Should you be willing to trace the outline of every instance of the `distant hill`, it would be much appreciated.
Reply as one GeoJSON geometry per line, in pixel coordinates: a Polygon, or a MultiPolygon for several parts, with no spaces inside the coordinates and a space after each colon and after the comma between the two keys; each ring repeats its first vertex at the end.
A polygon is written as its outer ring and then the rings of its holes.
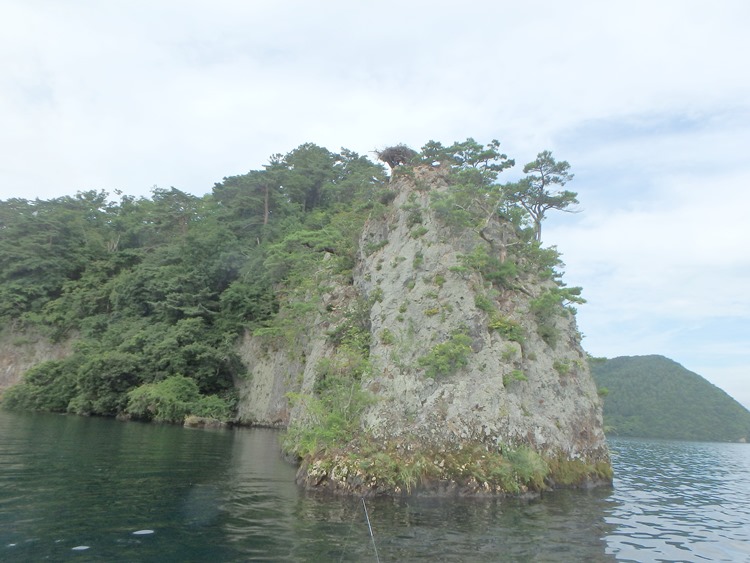
{"type": "Polygon", "coordinates": [[[621,436],[708,441],[750,441],[750,412],[726,393],[703,378],[670,359],[656,355],[591,360],[592,374],[599,388],[605,388],[609,391],[604,400],[604,422],[609,434],[621,436]]]}

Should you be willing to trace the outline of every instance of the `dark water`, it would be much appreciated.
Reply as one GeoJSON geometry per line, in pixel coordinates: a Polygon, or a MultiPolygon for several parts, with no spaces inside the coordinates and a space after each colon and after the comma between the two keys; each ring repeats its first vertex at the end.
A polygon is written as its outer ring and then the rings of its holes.
{"type": "MultiPolygon", "coordinates": [[[[267,430],[197,430],[94,419],[0,411],[0,561],[376,561],[360,500],[304,495],[293,483],[295,469],[278,458],[278,433],[267,430]]],[[[537,500],[369,499],[367,505],[380,561],[750,561],[750,445],[617,440],[611,443],[617,475],[614,489],[587,491],[557,491],[537,500]]]]}

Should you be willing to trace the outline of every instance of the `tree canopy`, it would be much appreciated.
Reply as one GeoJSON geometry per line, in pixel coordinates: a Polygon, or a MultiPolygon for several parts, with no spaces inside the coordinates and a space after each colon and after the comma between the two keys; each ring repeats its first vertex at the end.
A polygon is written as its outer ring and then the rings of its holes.
{"type": "Polygon", "coordinates": [[[541,226],[546,214],[550,210],[569,211],[571,205],[578,204],[577,193],[560,189],[573,179],[573,175],[569,173],[570,165],[565,161],[557,162],[550,151],[543,151],[538,154],[535,160],[526,164],[523,170],[526,176],[518,182],[506,184],[503,189],[508,203],[520,205],[529,215],[533,224],[535,240],[541,241],[541,226]]]}

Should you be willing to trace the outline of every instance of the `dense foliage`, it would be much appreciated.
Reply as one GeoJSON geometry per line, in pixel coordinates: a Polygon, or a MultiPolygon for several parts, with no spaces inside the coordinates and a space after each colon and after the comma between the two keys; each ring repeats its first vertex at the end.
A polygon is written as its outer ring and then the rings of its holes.
{"type": "MultiPolygon", "coordinates": [[[[383,166],[345,149],[335,153],[313,144],[304,144],[285,155],[274,155],[263,169],[225,178],[202,198],[174,189],[155,188],[150,199],[92,190],[47,201],[15,199],[0,202],[0,321],[8,329],[44,331],[51,339],[75,338],[77,344],[72,356],[36,366],[3,397],[5,406],[84,414],[127,415],[144,419],[176,421],[189,414],[230,418],[235,404],[233,380],[245,374],[235,350],[237,338],[246,329],[269,339],[291,339],[302,329],[301,317],[317,310],[326,279],[350,277],[358,248],[358,237],[368,216],[386,211],[394,196],[383,166]]],[[[568,180],[567,163],[557,163],[547,151],[527,166],[530,176],[515,184],[498,184],[498,174],[515,163],[499,152],[497,140],[485,145],[470,139],[446,147],[432,140],[418,153],[401,145],[385,152],[397,176],[416,164],[450,169],[451,192],[433,199],[446,225],[474,229],[483,237],[492,222],[502,221],[512,226],[516,240],[512,249],[491,247],[466,258],[468,266],[480,269],[489,281],[510,286],[530,270],[557,280],[560,291],[551,293],[538,315],[561,308],[578,290],[564,288],[554,268],[560,263],[555,249],[541,249],[539,223],[546,209],[561,208],[576,195],[565,191],[557,207],[544,198],[534,207],[533,197],[548,198],[548,183],[539,184],[540,163],[560,173],[552,178],[568,180]]],[[[342,351],[340,365],[329,367],[312,400],[322,401],[321,416],[332,411],[330,397],[350,393],[367,365],[369,342],[369,304],[362,303],[345,313],[343,323],[329,336],[342,351]]],[[[467,347],[464,335],[458,335],[424,361],[432,376],[439,376],[463,359],[467,347]]],[[[344,428],[352,425],[352,414],[346,412],[344,428]]]]}
{"type": "Polygon", "coordinates": [[[264,169],[226,178],[202,199],[174,189],[155,189],[150,199],[93,191],[47,201],[14,199],[0,202],[0,321],[4,327],[42,331],[55,340],[73,336],[78,341],[72,357],[39,365],[27,373],[22,383],[4,394],[5,406],[104,415],[128,414],[139,418],[176,421],[188,413],[228,418],[234,406],[233,379],[245,373],[234,349],[240,331],[266,328],[276,316],[286,289],[303,287],[303,272],[327,253],[340,270],[353,266],[357,233],[386,180],[382,166],[347,150],[335,153],[308,143],[284,155],[275,155],[264,169]]]}
{"type": "Polygon", "coordinates": [[[750,439],[750,412],[724,392],[696,374],[687,370],[677,363],[662,356],[638,356],[634,357],[620,357],[608,360],[595,360],[591,362],[592,373],[599,387],[607,390],[604,405],[605,426],[612,435],[652,438],[715,441],[736,441],[742,439],[750,439]]]}

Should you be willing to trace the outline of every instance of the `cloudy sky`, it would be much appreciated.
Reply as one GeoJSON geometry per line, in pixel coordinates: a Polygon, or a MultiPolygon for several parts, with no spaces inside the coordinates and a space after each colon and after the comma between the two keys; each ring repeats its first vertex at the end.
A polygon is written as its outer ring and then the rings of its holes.
{"type": "Polygon", "coordinates": [[[578,309],[586,350],[596,356],[662,354],[699,373],[750,408],[750,223],[745,216],[750,208],[750,33],[750,4],[744,0],[676,1],[399,1],[107,0],[0,0],[0,198],[47,199],[95,188],[147,196],[154,185],[203,195],[221,178],[261,167],[272,153],[285,153],[308,140],[336,151],[343,146],[363,154],[401,141],[417,148],[432,138],[447,144],[470,137],[486,143],[495,137],[520,166],[545,148],[570,163],[576,179],[567,187],[579,193],[580,213],[549,216],[542,238],[564,254],[567,284],[583,286],[588,303],[578,309]]]}

